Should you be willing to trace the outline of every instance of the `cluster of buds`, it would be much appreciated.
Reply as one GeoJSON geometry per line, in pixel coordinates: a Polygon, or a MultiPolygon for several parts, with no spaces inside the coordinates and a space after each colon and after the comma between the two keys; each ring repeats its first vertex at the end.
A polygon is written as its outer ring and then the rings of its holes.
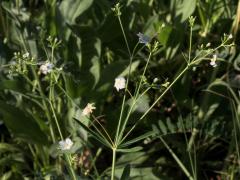
{"type": "Polygon", "coordinates": [[[13,60],[10,65],[10,69],[9,73],[12,74],[16,73],[21,74],[26,74],[28,71],[27,65],[32,65],[34,60],[34,58],[30,57],[30,54],[28,52],[24,54],[23,54],[19,52],[15,52],[14,55],[13,60]]]}
{"type": "Polygon", "coordinates": [[[49,46],[53,48],[54,48],[58,47],[61,43],[62,41],[55,37],[55,38],[51,36],[48,36],[47,41],[49,42],[49,46]]]}
{"type": "Polygon", "coordinates": [[[112,10],[115,14],[117,16],[121,16],[121,7],[119,3],[117,3],[113,9],[112,7],[112,10]]]}

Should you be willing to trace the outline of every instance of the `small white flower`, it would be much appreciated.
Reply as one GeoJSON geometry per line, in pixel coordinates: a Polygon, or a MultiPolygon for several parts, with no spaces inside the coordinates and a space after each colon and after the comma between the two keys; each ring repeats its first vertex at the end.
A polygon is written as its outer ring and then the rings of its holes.
{"type": "Polygon", "coordinates": [[[39,70],[40,70],[41,73],[45,75],[51,72],[53,68],[53,64],[52,64],[48,62],[45,63],[41,65],[39,70]]]}
{"type": "Polygon", "coordinates": [[[66,150],[70,150],[73,145],[73,143],[71,139],[69,138],[67,138],[64,140],[59,141],[59,147],[62,151],[66,150]]]}
{"type": "Polygon", "coordinates": [[[210,65],[213,67],[216,67],[217,66],[216,62],[217,58],[217,55],[215,53],[210,61],[210,65]]]}
{"type": "Polygon", "coordinates": [[[96,109],[96,107],[94,105],[94,103],[88,103],[86,107],[83,109],[82,114],[84,116],[86,116],[92,113],[94,109],[96,109]]]}
{"type": "Polygon", "coordinates": [[[230,39],[234,38],[233,37],[233,35],[231,34],[227,37],[230,39]]]}
{"type": "Polygon", "coordinates": [[[126,81],[124,77],[119,77],[115,79],[115,83],[114,86],[117,90],[118,91],[125,88],[126,81]]]}

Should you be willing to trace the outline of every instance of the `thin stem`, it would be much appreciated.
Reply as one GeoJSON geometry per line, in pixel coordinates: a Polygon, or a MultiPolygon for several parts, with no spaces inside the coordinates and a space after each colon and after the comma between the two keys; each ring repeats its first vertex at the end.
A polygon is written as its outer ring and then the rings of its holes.
{"type": "Polygon", "coordinates": [[[135,97],[133,102],[134,102],[130,108],[128,112],[127,117],[126,117],[123,125],[120,132],[119,136],[117,140],[117,144],[118,144],[119,140],[120,142],[122,137],[126,126],[132,111],[137,101],[140,89],[142,84],[143,78],[146,72],[146,70],[148,66],[149,62],[151,58],[152,53],[150,52],[149,56],[147,60],[147,62],[144,69],[143,73],[141,77],[139,85],[137,89],[135,97]]]}
{"type": "MultiPolygon", "coordinates": [[[[32,66],[31,65],[31,70],[33,74],[34,79],[38,82],[37,83],[39,89],[40,95],[42,98],[42,102],[44,107],[46,111],[46,115],[50,125],[50,131],[51,137],[54,143],[55,143],[56,140],[55,139],[53,128],[52,122],[46,101],[46,96],[44,95],[42,87],[38,76],[36,72],[34,67],[32,66]]],[[[29,52],[27,46],[26,42],[25,41],[24,35],[21,33],[17,31],[22,41],[23,46],[25,51],[28,52],[29,52]]],[[[14,16],[14,19],[19,23],[21,22],[18,20],[16,16],[14,16]]]]}
{"type": "Polygon", "coordinates": [[[168,150],[169,152],[178,164],[185,174],[190,180],[193,180],[193,178],[190,174],[189,172],[184,165],[177,156],[172,150],[161,136],[159,136],[160,139],[164,145],[168,150]]]}
{"type": "Polygon", "coordinates": [[[185,68],[174,80],[164,91],[151,106],[140,118],[139,120],[143,119],[149,112],[158,102],[169,90],[176,82],[181,76],[182,78],[182,76],[189,68],[189,66],[186,66],[185,68]]]}
{"type": "MultiPolygon", "coordinates": [[[[238,128],[237,125],[238,123],[239,125],[239,118],[237,113],[237,109],[235,104],[233,100],[231,100],[230,103],[232,108],[230,108],[235,110],[232,110],[233,122],[234,131],[233,131],[235,143],[236,149],[237,158],[239,159],[240,157],[239,149],[238,138],[238,133],[239,131],[237,130],[240,130],[238,125],[238,128]],[[237,124],[236,123],[237,121],[237,124]]],[[[240,168],[240,165],[238,165],[239,166],[240,168]]]]}
{"type": "Polygon", "coordinates": [[[190,31],[189,44],[189,48],[188,61],[188,65],[190,63],[191,59],[192,43],[192,26],[190,27],[190,31]]]}
{"type": "Polygon", "coordinates": [[[129,56],[130,57],[131,57],[131,53],[128,42],[126,36],[122,23],[120,16],[121,15],[118,15],[118,19],[121,29],[121,30],[123,34],[126,45],[128,50],[129,56]]]}
{"type": "Polygon", "coordinates": [[[145,74],[150,60],[152,55],[152,52],[150,52],[148,57],[146,65],[145,65],[143,73],[141,77],[139,85],[137,90],[135,98],[136,97],[137,98],[139,94],[140,89],[142,84],[143,78],[145,74]]]}
{"type": "Polygon", "coordinates": [[[34,166],[33,164],[34,168],[34,169],[41,168],[41,166],[36,154],[34,151],[33,146],[32,148],[31,144],[28,144],[29,149],[32,154],[34,161],[34,166]]]}
{"type": "Polygon", "coordinates": [[[112,145],[114,145],[114,143],[111,138],[108,132],[107,131],[98,120],[95,116],[92,116],[96,122],[100,125],[107,137],[112,145]]]}
{"type": "Polygon", "coordinates": [[[97,159],[101,153],[102,152],[102,148],[99,148],[96,153],[94,157],[93,159],[92,157],[91,166],[89,166],[94,168],[92,169],[94,169],[97,176],[98,178],[100,176],[98,172],[98,170],[95,164],[95,163],[97,159]]]}
{"type": "MultiPolygon", "coordinates": [[[[132,127],[130,130],[130,131],[127,132],[126,135],[122,138],[121,139],[119,143],[118,142],[119,145],[123,143],[124,141],[128,136],[131,132],[132,131],[132,127]]],[[[146,92],[152,88],[148,88],[138,97],[141,98],[144,94],[148,93],[146,92]]],[[[133,106],[136,104],[137,100],[133,103],[132,107],[133,106]]]]}
{"type": "Polygon", "coordinates": [[[69,164],[68,168],[72,178],[72,180],[77,180],[77,178],[73,168],[72,169],[72,165],[69,155],[65,154],[65,158],[67,162],[68,166],[69,164]]]}
{"type": "Polygon", "coordinates": [[[60,128],[56,114],[53,106],[51,100],[49,100],[49,102],[53,115],[57,128],[60,136],[62,140],[64,139],[60,128]]]}
{"type": "MultiPolygon", "coordinates": [[[[119,117],[117,129],[115,137],[115,142],[119,141],[118,140],[119,133],[121,124],[122,124],[122,119],[124,108],[126,97],[127,91],[131,70],[132,65],[133,57],[131,54],[127,39],[123,28],[120,16],[119,14],[118,19],[119,23],[122,31],[122,33],[124,37],[125,42],[127,47],[130,59],[129,68],[127,79],[124,95],[122,103],[120,115],[119,117]]],[[[134,50],[135,52],[135,47],[134,50]]]]}
{"type": "MultiPolygon", "coordinates": [[[[176,82],[179,78],[181,78],[182,75],[189,69],[190,65],[186,66],[185,68],[174,80],[164,91],[151,106],[137,121],[132,127],[130,130],[129,129],[128,135],[134,130],[137,125],[150,111],[157,103],[169,90],[176,82]]],[[[125,138],[128,136],[123,137],[125,138]]]]}
{"type": "Polygon", "coordinates": [[[114,180],[115,176],[115,170],[116,156],[116,148],[112,148],[112,154],[113,152],[112,159],[112,165],[111,176],[111,180],[114,180]]]}
{"type": "MultiPolygon", "coordinates": [[[[181,128],[183,129],[183,132],[187,147],[187,151],[189,158],[190,163],[193,175],[195,179],[196,180],[196,170],[194,172],[194,167],[192,158],[190,149],[188,149],[188,144],[190,144],[190,142],[188,142],[188,138],[186,133],[186,129],[185,128],[183,119],[180,108],[177,106],[176,105],[177,109],[177,110],[179,114],[181,128]]],[[[177,101],[172,91],[171,92],[172,96],[174,100],[174,101],[178,102],[177,101]]],[[[193,129],[192,135],[193,133],[195,129],[193,129]]],[[[195,151],[195,146],[194,149],[195,151]]],[[[195,167],[196,168],[196,164],[195,167]]],[[[194,144],[194,141],[193,142],[194,144]]]]}

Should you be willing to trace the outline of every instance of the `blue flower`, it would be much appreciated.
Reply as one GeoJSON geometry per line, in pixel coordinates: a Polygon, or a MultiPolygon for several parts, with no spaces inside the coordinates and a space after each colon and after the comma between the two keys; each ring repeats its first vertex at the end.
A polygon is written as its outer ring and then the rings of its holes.
{"type": "Polygon", "coordinates": [[[146,45],[147,44],[150,42],[151,38],[147,36],[140,32],[136,35],[139,37],[139,43],[142,43],[146,45]]]}

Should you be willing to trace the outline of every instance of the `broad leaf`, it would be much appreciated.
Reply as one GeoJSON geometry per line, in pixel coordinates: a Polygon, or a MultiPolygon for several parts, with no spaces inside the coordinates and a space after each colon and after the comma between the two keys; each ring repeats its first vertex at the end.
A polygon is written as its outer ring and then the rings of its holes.
{"type": "Polygon", "coordinates": [[[65,0],[63,1],[62,1],[59,7],[60,12],[62,16],[63,16],[65,21],[70,24],[74,24],[77,17],[78,17],[84,12],[92,5],[93,1],[94,0],[65,0]]]}
{"type": "Polygon", "coordinates": [[[194,10],[195,10],[197,1],[195,0],[183,0],[181,4],[180,3],[178,4],[176,12],[177,16],[180,16],[178,17],[182,20],[180,21],[183,22],[189,17],[193,14],[194,10]]]}
{"type": "Polygon", "coordinates": [[[18,108],[0,101],[0,112],[3,116],[3,120],[8,129],[17,137],[18,137],[27,141],[33,143],[44,145],[48,144],[48,140],[46,135],[41,129],[37,122],[36,123],[33,119],[18,108]]]}

